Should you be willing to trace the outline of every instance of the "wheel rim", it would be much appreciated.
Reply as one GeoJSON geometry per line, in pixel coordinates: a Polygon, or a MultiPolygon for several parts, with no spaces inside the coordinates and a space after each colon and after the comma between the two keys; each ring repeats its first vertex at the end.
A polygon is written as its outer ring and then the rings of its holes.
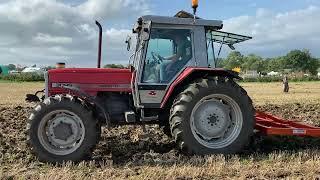
{"type": "Polygon", "coordinates": [[[67,155],[73,152],[79,148],[83,141],[85,136],[85,129],[82,120],[74,113],[70,111],[66,110],[55,110],[45,115],[42,119],[39,125],[37,134],[40,142],[43,147],[50,153],[57,155],[67,155]]]}
{"type": "Polygon", "coordinates": [[[236,140],[241,131],[242,127],[243,119],[242,112],[238,104],[230,97],[226,95],[222,94],[215,94],[206,96],[199,101],[194,107],[191,114],[190,123],[191,130],[195,138],[199,143],[208,148],[217,149],[223,148],[229,145],[236,140]]]}

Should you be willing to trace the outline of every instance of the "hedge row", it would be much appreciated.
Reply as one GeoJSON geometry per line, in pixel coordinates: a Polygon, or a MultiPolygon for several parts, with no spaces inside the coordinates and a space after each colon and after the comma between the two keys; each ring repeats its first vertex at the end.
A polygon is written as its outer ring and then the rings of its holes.
{"type": "MultiPolygon", "coordinates": [[[[25,82],[44,81],[44,76],[40,74],[34,73],[22,73],[20,74],[14,74],[4,75],[0,75],[0,80],[14,81],[25,82]]],[[[245,78],[242,80],[240,81],[245,82],[280,82],[282,81],[282,77],[270,76],[264,76],[266,77],[250,78],[245,78]]],[[[310,76],[306,77],[288,77],[289,81],[295,82],[306,81],[320,81],[320,78],[316,76],[310,76]]]]}
{"type": "MultiPolygon", "coordinates": [[[[281,82],[283,78],[282,77],[272,76],[263,76],[265,77],[251,78],[243,78],[242,82],[281,82]]],[[[316,76],[306,76],[304,77],[288,77],[288,80],[292,82],[296,82],[309,81],[320,81],[320,78],[316,76]]]]}
{"type": "Polygon", "coordinates": [[[0,75],[0,80],[12,81],[23,82],[31,82],[40,81],[44,81],[44,77],[43,74],[31,73],[22,73],[20,74],[14,74],[4,75],[0,75]]]}

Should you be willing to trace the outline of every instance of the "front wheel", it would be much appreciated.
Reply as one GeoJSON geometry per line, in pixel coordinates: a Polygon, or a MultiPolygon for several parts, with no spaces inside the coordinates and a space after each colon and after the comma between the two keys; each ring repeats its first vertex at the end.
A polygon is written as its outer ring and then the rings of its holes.
{"type": "Polygon", "coordinates": [[[183,151],[189,154],[196,154],[201,155],[217,153],[228,154],[240,152],[246,144],[248,144],[250,137],[253,133],[254,119],[254,112],[251,100],[245,91],[241,87],[231,80],[218,77],[220,78],[204,79],[200,79],[196,82],[188,86],[183,92],[178,95],[173,104],[170,112],[170,124],[171,132],[179,148],[183,151]]]}
{"type": "Polygon", "coordinates": [[[72,161],[77,162],[86,158],[89,157],[99,138],[101,129],[100,126],[93,117],[91,112],[77,99],[68,95],[57,95],[54,97],[50,97],[46,99],[35,108],[29,118],[28,129],[28,143],[31,147],[33,153],[38,157],[40,161],[55,163],[60,163],[66,161],[72,161]]]}

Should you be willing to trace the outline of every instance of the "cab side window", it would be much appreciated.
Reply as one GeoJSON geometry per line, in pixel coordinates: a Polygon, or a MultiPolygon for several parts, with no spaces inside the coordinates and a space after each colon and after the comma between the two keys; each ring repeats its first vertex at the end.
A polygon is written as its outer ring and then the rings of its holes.
{"type": "Polygon", "coordinates": [[[165,84],[170,82],[185,66],[192,58],[192,51],[191,34],[190,30],[182,29],[157,29],[155,28],[151,30],[151,36],[148,44],[146,57],[144,63],[144,67],[142,77],[142,83],[158,83],[165,84]]]}

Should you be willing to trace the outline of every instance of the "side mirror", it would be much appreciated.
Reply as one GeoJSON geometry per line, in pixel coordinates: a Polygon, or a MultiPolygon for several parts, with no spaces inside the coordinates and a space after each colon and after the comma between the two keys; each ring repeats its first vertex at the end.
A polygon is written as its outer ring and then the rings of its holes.
{"type": "Polygon", "coordinates": [[[130,51],[131,45],[131,37],[129,36],[128,35],[125,42],[127,45],[127,51],[130,51]]]}
{"type": "Polygon", "coordinates": [[[147,22],[146,21],[143,25],[143,29],[142,27],[141,32],[142,40],[144,41],[148,41],[150,37],[150,33],[151,21],[147,22]]]}

